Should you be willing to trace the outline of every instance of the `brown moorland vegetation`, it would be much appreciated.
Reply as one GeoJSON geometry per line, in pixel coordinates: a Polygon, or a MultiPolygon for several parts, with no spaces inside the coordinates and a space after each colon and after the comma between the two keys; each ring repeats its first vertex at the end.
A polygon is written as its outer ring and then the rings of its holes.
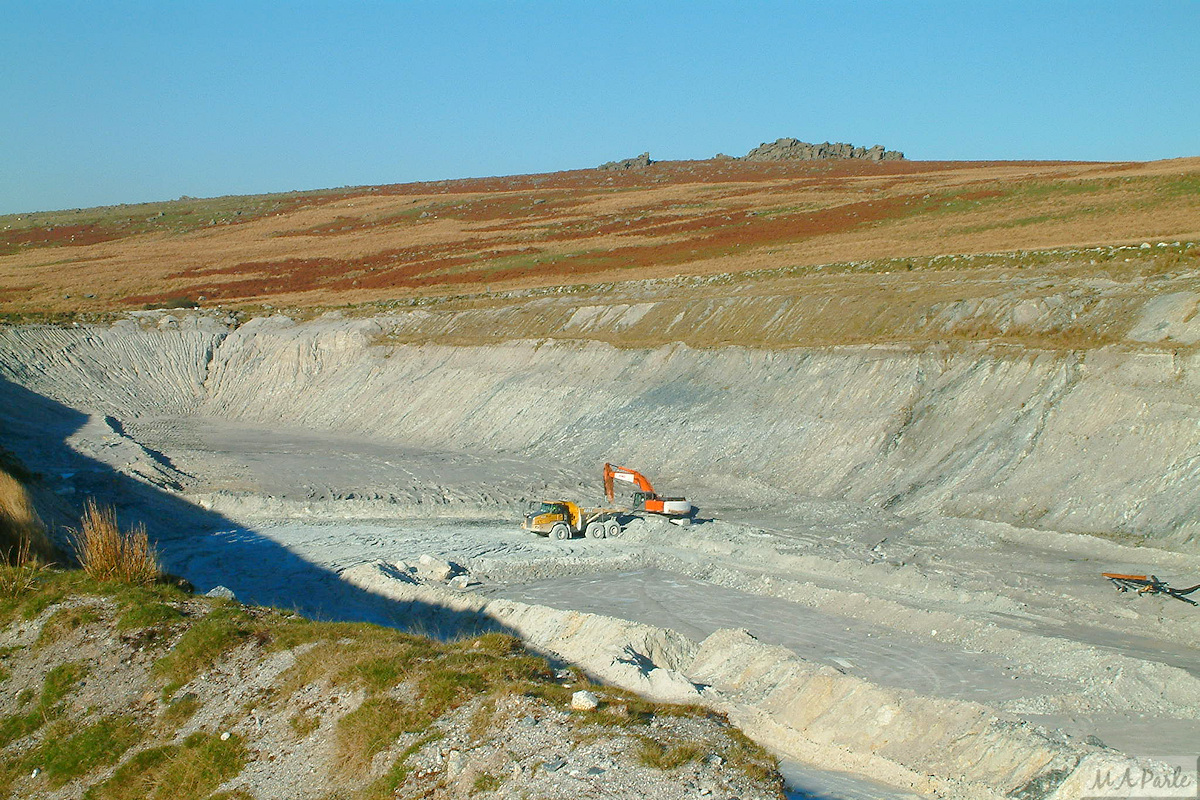
{"type": "Polygon", "coordinates": [[[927,259],[944,254],[977,254],[1200,238],[1200,157],[1148,163],[842,161],[761,163],[729,161],[663,162],[624,172],[581,170],[547,174],[167,202],[0,217],[0,314],[96,312],[184,304],[313,308],[627,280],[783,270],[802,283],[805,267],[893,258],[927,259]]]}

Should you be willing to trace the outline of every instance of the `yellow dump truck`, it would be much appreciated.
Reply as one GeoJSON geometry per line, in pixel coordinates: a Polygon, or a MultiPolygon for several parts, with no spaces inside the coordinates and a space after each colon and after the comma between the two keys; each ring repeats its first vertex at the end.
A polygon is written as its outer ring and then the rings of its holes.
{"type": "Polygon", "coordinates": [[[582,535],[594,538],[604,538],[619,535],[622,526],[617,518],[620,510],[612,509],[582,508],[576,503],[569,501],[543,501],[526,514],[522,522],[522,529],[557,539],[563,540],[582,535]]]}

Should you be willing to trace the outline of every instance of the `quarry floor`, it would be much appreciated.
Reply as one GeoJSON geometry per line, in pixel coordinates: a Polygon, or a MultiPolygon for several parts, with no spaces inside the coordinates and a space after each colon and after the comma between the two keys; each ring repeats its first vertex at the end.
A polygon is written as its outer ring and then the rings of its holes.
{"type": "MultiPolygon", "coordinates": [[[[136,420],[118,431],[84,425],[73,445],[95,459],[132,441],[180,479],[175,493],[188,501],[158,542],[167,567],[205,590],[223,584],[244,601],[287,607],[321,618],[367,620],[404,627],[405,621],[388,600],[352,588],[338,577],[344,569],[375,561],[415,563],[425,553],[462,565],[476,582],[467,591],[558,608],[598,613],[667,628],[698,641],[719,628],[743,628],[759,639],[867,681],[925,696],[987,704],[1002,718],[1024,720],[1132,755],[1154,757],[1187,754],[1200,739],[1200,609],[1170,598],[1116,593],[1100,572],[1152,573],[1179,587],[1200,580],[1200,557],[1080,535],[1031,530],[977,520],[903,517],[859,504],[797,497],[748,500],[713,486],[680,487],[701,509],[694,524],[683,528],[658,520],[634,521],[618,539],[553,541],[520,531],[518,520],[531,482],[543,481],[545,496],[595,502],[600,479],[563,463],[494,455],[421,451],[372,440],[195,417],[136,420]]],[[[822,797],[906,797],[827,772],[792,764],[792,783],[822,797]]],[[[62,472],[63,492],[79,477],[62,472]]]]}

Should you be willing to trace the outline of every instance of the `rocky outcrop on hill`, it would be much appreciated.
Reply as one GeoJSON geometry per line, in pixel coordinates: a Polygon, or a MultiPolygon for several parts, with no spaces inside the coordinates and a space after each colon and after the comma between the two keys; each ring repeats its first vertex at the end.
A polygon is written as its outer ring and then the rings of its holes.
{"type": "Polygon", "coordinates": [[[644,152],[638,156],[617,161],[606,162],[598,167],[598,169],[605,170],[617,170],[619,171],[643,168],[655,163],[651,160],[648,152],[644,152]]]}
{"type": "Polygon", "coordinates": [[[773,142],[761,144],[739,160],[757,161],[814,160],[837,159],[860,159],[878,162],[882,161],[901,160],[905,157],[902,152],[889,150],[880,145],[875,145],[869,148],[843,143],[834,143],[826,142],[818,144],[808,143],[792,138],[780,138],[773,142]]]}

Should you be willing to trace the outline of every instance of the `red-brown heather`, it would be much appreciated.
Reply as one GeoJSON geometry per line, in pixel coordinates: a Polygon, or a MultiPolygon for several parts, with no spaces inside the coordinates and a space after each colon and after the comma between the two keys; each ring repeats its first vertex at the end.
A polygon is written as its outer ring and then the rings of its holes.
{"type": "Polygon", "coordinates": [[[1145,163],[852,161],[848,160],[756,163],[731,160],[664,162],[625,171],[593,170],[353,188],[274,195],[197,199],[0,217],[0,313],[122,310],[187,298],[206,305],[320,307],[397,299],[644,278],[725,273],[880,259],[1086,246],[1157,239],[1200,238],[1200,158],[1145,163]]]}

